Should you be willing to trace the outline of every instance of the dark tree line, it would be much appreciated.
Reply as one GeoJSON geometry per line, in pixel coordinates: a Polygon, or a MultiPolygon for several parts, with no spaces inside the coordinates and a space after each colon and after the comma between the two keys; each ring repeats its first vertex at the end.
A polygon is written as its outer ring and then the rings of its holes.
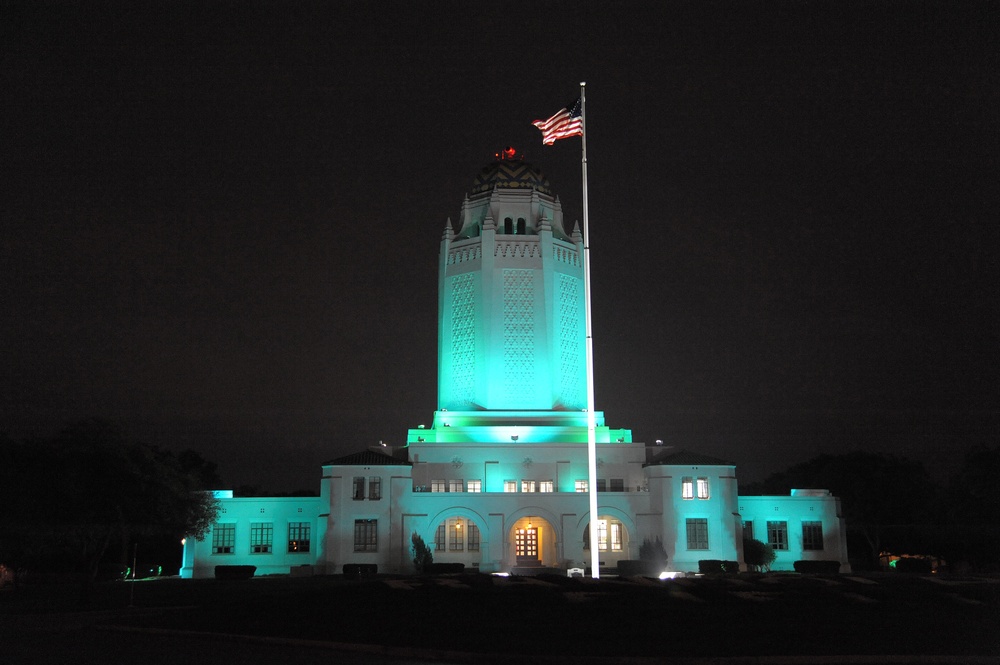
{"type": "Polygon", "coordinates": [[[940,485],[932,479],[922,464],[900,456],[860,451],[836,455],[822,455],[771,475],[762,482],[741,487],[741,494],[786,494],[793,488],[826,488],[840,498],[850,538],[864,540],[866,560],[859,563],[865,566],[877,567],[880,553],[889,549],[895,553],[938,555],[954,565],[963,564],[979,569],[1000,569],[1000,492],[1000,448],[980,447],[967,453],[960,468],[948,482],[940,485]]]}
{"type": "Polygon", "coordinates": [[[192,450],[177,454],[126,440],[115,428],[103,422],[91,421],[71,426],[53,438],[21,441],[0,440],[0,508],[3,517],[0,532],[0,563],[16,569],[73,572],[83,581],[84,599],[105,557],[123,562],[130,543],[141,537],[164,536],[203,536],[215,520],[218,502],[203,490],[219,485],[214,466],[192,450]]]}

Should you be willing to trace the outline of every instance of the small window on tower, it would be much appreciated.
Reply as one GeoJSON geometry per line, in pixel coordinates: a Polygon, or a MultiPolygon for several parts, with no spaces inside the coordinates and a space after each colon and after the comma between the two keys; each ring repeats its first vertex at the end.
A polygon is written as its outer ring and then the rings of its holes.
{"type": "Polygon", "coordinates": [[[513,222],[512,218],[507,217],[504,221],[504,234],[510,235],[513,234],[513,222]]]}
{"type": "Polygon", "coordinates": [[[524,218],[518,218],[517,222],[516,233],[519,235],[524,235],[526,232],[526,223],[524,218]]]}

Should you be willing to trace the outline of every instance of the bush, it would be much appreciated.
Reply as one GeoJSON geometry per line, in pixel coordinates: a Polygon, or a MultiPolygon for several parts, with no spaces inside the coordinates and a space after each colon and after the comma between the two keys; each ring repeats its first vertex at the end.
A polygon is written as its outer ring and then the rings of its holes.
{"type": "Polygon", "coordinates": [[[810,574],[835,574],[839,573],[840,567],[840,562],[831,560],[798,560],[793,563],[794,570],[799,573],[810,574]]]}
{"type": "Polygon", "coordinates": [[[890,566],[897,572],[915,574],[931,574],[932,570],[931,562],[927,559],[912,557],[904,557],[895,561],[895,566],[890,566]]]}
{"type": "Polygon", "coordinates": [[[744,551],[744,560],[748,566],[752,566],[755,570],[767,572],[777,557],[771,546],[761,541],[753,539],[743,541],[744,551]]]}
{"type": "Polygon", "coordinates": [[[464,573],[465,565],[464,563],[431,563],[424,567],[424,572],[432,574],[457,574],[464,573]]]}
{"type": "Polygon", "coordinates": [[[343,571],[345,578],[354,579],[358,579],[365,577],[375,576],[377,573],[377,564],[367,564],[344,564],[343,571]]]}
{"type": "Polygon", "coordinates": [[[433,553],[427,546],[421,536],[414,531],[411,536],[411,551],[415,568],[417,572],[426,572],[433,563],[433,553]]]}
{"type": "Polygon", "coordinates": [[[250,565],[217,565],[214,570],[215,578],[219,580],[246,580],[251,579],[254,575],[256,570],[256,566],[250,565]]]}
{"type": "Polygon", "coordinates": [[[652,563],[656,567],[660,567],[658,573],[667,568],[668,558],[661,539],[658,535],[654,540],[645,538],[640,546],[639,553],[640,560],[652,563]]]}
{"type": "Polygon", "coordinates": [[[713,560],[699,560],[699,573],[704,574],[735,574],[739,572],[739,563],[735,561],[713,560]]]}

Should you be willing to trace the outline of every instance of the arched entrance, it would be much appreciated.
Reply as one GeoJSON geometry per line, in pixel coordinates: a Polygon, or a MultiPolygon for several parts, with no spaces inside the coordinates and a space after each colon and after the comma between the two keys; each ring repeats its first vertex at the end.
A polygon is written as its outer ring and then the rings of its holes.
{"type": "Polygon", "coordinates": [[[515,521],[511,529],[509,538],[512,566],[520,568],[557,567],[557,539],[555,530],[548,521],[539,516],[526,516],[515,521]]]}

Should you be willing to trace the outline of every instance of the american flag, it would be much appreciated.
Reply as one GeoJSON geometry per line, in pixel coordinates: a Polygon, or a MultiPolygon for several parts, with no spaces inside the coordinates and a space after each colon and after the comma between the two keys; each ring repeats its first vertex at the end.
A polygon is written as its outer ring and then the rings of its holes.
{"type": "Polygon", "coordinates": [[[576,102],[567,108],[563,108],[547,120],[535,120],[532,124],[541,130],[543,144],[552,145],[557,140],[573,136],[583,136],[583,123],[581,115],[581,99],[577,98],[576,102]]]}

